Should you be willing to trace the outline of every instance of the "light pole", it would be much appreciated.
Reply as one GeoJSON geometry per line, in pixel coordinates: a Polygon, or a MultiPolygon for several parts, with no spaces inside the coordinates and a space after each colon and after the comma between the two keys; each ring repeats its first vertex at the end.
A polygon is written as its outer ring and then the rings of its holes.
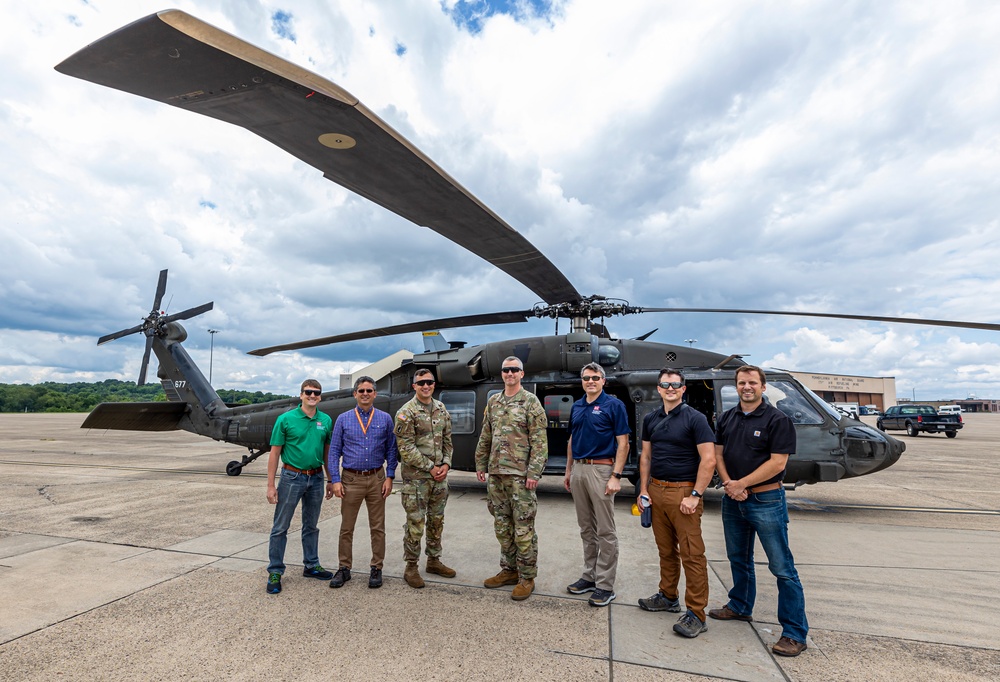
{"type": "Polygon", "coordinates": [[[914,387],[910,390],[912,390],[912,402],[916,403],[915,402],[915,387],[914,387]]]}
{"type": "Polygon", "coordinates": [[[686,339],[685,342],[688,343],[690,347],[693,347],[693,344],[697,342],[697,339],[686,339]]]}
{"type": "Polygon", "coordinates": [[[212,373],[214,357],[214,335],[218,333],[220,330],[208,329],[208,333],[210,333],[211,342],[210,343],[210,370],[209,383],[212,384],[212,373]]]}

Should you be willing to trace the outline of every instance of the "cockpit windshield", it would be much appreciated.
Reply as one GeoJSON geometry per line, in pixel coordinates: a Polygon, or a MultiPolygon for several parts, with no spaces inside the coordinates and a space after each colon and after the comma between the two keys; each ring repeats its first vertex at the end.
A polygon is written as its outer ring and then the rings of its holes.
{"type": "MultiPolygon", "coordinates": [[[[822,424],[824,419],[813,403],[804,393],[811,395],[816,404],[823,406],[827,404],[807,388],[785,380],[775,380],[768,383],[764,395],[764,400],[773,405],[790,417],[795,424],[822,424]]],[[[721,394],[724,411],[739,404],[738,394],[734,385],[730,384],[722,387],[721,394]]],[[[831,408],[832,415],[839,420],[839,415],[831,408]]]]}

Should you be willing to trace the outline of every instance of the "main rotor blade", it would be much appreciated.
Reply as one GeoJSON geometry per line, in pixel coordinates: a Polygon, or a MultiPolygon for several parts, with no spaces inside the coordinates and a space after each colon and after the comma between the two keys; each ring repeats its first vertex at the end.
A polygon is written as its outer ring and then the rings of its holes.
{"type": "Polygon", "coordinates": [[[246,128],[319,170],[327,178],[409,220],[433,230],[512,276],[549,304],[578,301],[582,297],[559,270],[529,242],[396,131],[340,86],[177,10],[166,10],[139,20],[87,46],[55,67],[62,73],[185,109],[246,128]]]}
{"type": "Polygon", "coordinates": [[[141,324],[136,326],[103,336],[98,339],[97,345],[101,345],[107,342],[142,331],[143,325],[141,324]]]}
{"type": "Polygon", "coordinates": [[[641,312],[684,312],[763,315],[774,315],[859,320],[934,326],[1000,331],[1000,324],[917,318],[910,318],[883,316],[874,316],[793,311],[748,310],[732,309],[684,308],[654,308],[642,307],[641,312]]]}
{"type": "Polygon", "coordinates": [[[399,334],[437,329],[526,322],[532,311],[511,311],[437,319],[379,328],[280,345],[249,351],[249,355],[264,356],[274,352],[289,350],[296,350],[362,339],[385,337],[399,334]]]}
{"type": "Polygon", "coordinates": [[[166,289],[167,277],[168,269],[160,270],[157,287],[151,311],[159,311],[163,296],[166,289]]]}
{"type": "Polygon", "coordinates": [[[141,365],[139,377],[137,383],[138,387],[145,385],[148,364],[153,340],[153,336],[147,336],[146,340],[144,353],[141,365]]]}
{"type": "Polygon", "coordinates": [[[210,302],[205,304],[163,317],[163,323],[167,323],[179,320],[188,319],[199,315],[205,312],[212,310],[214,306],[214,302],[210,302]]]}

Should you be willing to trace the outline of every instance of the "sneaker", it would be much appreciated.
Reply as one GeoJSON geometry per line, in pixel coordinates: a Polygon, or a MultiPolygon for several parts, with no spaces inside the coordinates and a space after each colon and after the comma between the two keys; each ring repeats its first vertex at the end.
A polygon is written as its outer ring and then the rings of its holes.
{"type": "Polygon", "coordinates": [[[752,616],[739,614],[729,608],[728,604],[722,608],[710,610],[708,614],[710,618],[721,620],[736,620],[748,622],[752,622],[752,616]]]}
{"type": "Polygon", "coordinates": [[[791,657],[797,656],[803,651],[807,649],[806,643],[796,641],[783,635],[772,647],[772,652],[780,656],[791,657]]]}
{"type": "Polygon", "coordinates": [[[324,569],[321,565],[317,564],[318,565],[308,568],[304,568],[302,576],[324,580],[329,580],[333,577],[333,573],[324,569]]]}
{"type": "Polygon", "coordinates": [[[267,594],[275,594],[280,593],[282,589],[281,580],[281,574],[277,573],[270,573],[268,579],[266,590],[267,594]]]}
{"type": "Polygon", "coordinates": [[[378,588],[382,586],[382,570],[373,566],[370,570],[370,575],[368,583],[368,588],[378,588]]]}
{"type": "Polygon", "coordinates": [[[329,574],[333,576],[328,585],[332,588],[341,588],[345,583],[351,579],[351,569],[342,566],[338,568],[335,574],[329,574]]]}
{"type": "Polygon", "coordinates": [[[690,638],[694,638],[708,629],[706,623],[701,620],[692,612],[689,610],[673,625],[673,631],[683,636],[690,638]]]}
{"type": "Polygon", "coordinates": [[[679,599],[671,599],[662,594],[659,590],[657,593],[648,598],[640,598],[638,601],[639,606],[644,610],[654,612],[665,611],[677,613],[681,612],[681,607],[679,603],[679,599]]]}
{"type": "Polygon", "coordinates": [[[572,594],[582,594],[595,591],[597,585],[592,581],[588,581],[582,578],[566,587],[567,591],[572,594]]]}
{"type": "Polygon", "coordinates": [[[607,605],[616,598],[616,594],[612,591],[609,590],[595,589],[589,600],[589,605],[596,607],[602,607],[607,605]]]}

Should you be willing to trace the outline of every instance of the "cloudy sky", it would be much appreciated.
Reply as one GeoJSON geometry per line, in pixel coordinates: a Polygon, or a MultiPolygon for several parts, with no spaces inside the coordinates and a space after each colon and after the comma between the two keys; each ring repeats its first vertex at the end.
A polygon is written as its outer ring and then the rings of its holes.
{"type": "MultiPolygon", "coordinates": [[[[465,2],[451,0],[173,0],[172,5],[342,85],[404,135],[549,256],[583,294],[615,295],[636,305],[777,309],[1000,322],[1000,7],[991,2],[624,2],[611,13],[603,0],[465,2]]],[[[210,328],[216,329],[213,370],[217,387],[292,392],[305,374],[327,380],[402,348],[421,349],[420,335],[256,358],[244,354],[251,348],[427,318],[529,308],[538,298],[523,286],[430,231],[414,226],[323,179],[321,174],[240,128],[61,75],[52,67],[86,44],[166,5],[145,0],[0,0],[4,19],[0,26],[0,379],[2,383],[136,378],[143,340],[134,336],[97,348],[97,336],[137,324],[150,307],[159,269],[171,271],[165,305],[172,312],[213,300],[216,309],[188,323],[188,349],[208,373],[210,328]]],[[[925,399],[1000,396],[1000,335],[985,332],[788,318],[661,314],[612,320],[611,329],[624,338],[659,328],[651,340],[748,355],[749,362],[793,370],[896,377],[899,396],[925,399]]],[[[550,322],[446,331],[446,338],[476,342],[552,332],[550,322]]]]}

